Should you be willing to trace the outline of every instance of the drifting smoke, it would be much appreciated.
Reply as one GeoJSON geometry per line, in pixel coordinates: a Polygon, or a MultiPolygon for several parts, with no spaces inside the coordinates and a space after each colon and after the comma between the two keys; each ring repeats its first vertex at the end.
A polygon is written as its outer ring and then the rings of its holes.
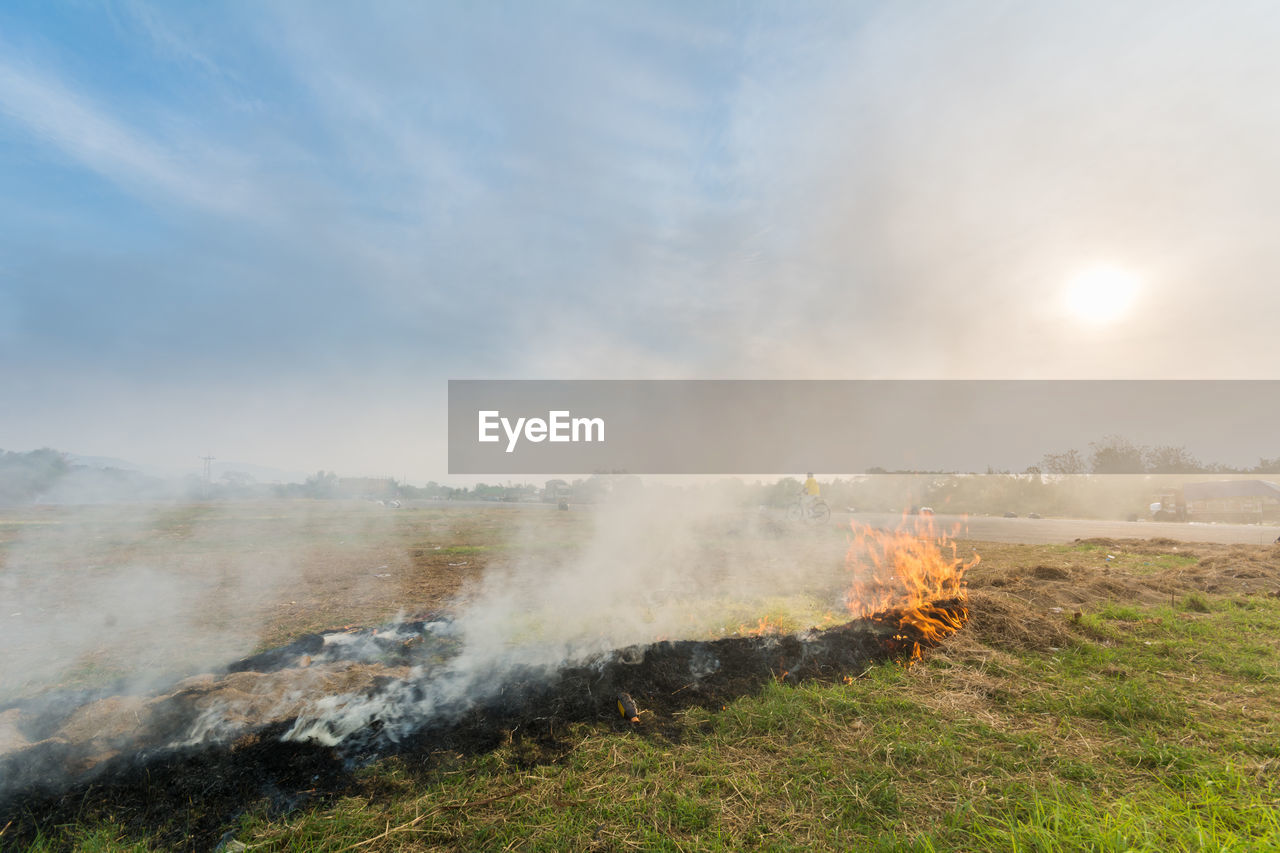
{"type": "MultiPolygon", "coordinates": [[[[107,690],[138,693],[166,686],[194,672],[212,671],[250,652],[264,640],[275,637],[282,614],[287,616],[289,600],[302,599],[326,568],[308,563],[315,540],[376,539],[385,532],[385,513],[352,511],[335,527],[331,511],[317,519],[312,503],[288,504],[170,504],[142,509],[136,505],[65,507],[26,513],[7,529],[18,531],[6,545],[0,577],[0,704],[34,697],[54,686],[90,694],[107,690]]],[[[358,601],[361,583],[377,582],[350,566],[335,566],[348,577],[345,586],[328,588],[358,601]]]]}
{"type": "Polygon", "coordinates": [[[335,744],[377,722],[382,735],[395,741],[429,722],[449,719],[498,693],[517,675],[523,680],[540,678],[613,650],[644,646],[662,639],[705,638],[760,624],[763,613],[775,624],[804,627],[833,619],[831,612],[841,606],[843,541],[814,536],[815,530],[782,528],[772,516],[742,509],[702,491],[695,496],[649,490],[607,503],[594,512],[594,533],[584,547],[564,563],[537,558],[539,531],[527,528],[520,557],[491,566],[479,585],[464,596],[455,619],[445,629],[461,648],[448,665],[429,673],[419,669],[396,686],[373,695],[325,696],[299,718],[286,737],[335,744]]]}
{"type": "MultiPolygon", "coordinates": [[[[608,669],[638,672],[659,641],[711,640],[733,634],[780,634],[802,658],[807,653],[796,637],[870,611],[855,600],[858,589],[876,589],[875,607],[918,605],[921,592],[955,595],[961,588],[946,579],[947,560],[931,563],[938,589],[908,587],[845,554],[851,542],[828,525],[790,524],[771,512],[743,508],[728,492],[631,491],[581,513],[511,510],[512,539],[498,544],[485,574],[455,597],[447,612],[378,629],[348,627],[317,634],[285,631],[294,641],[244,658],[264,634],[276,637],[281,599],[322,592],[333,599],[335,620],[359,612],[360,584],[319,585],[308,557],[307,542],[326,537],[390,538],[389,513],[345,507],[340,515],[329,510],[318,528],[307,505],[269,505],[271,513],[296,512],[271,529],[286,540],[272,551],[246,540],[261,533],[241,507],[180,507],[184,524],[163,517],[128,527],[121,518],[98,515],[51,536],[28,535],[10,555],[5,579],[35,617],[5,624],[6,689],[24,698],[0,704],[0,774],[13,790],[92,772],[110,759],[225,741],[275,726],[284,740],[316,742],[355,757],[378,752],[423,730],[456,724],[470,713],[507,713],[573,672],[594,672],[583,688],[608,669]],[[125,566],[75,568],[70,555],[105,535],[132,557],[125,566]],[[65,689],[87,681],[86,668],[96,663],[112,674],[113,686],[79,693],[65,689]],[[54,567],[80,577],[80,589],[59,592],[54,567]],[[15,691],[22,658],[38,662],[15,691]],[[237,542],[228,554],[214,546],[237,542]]],[[[675,653],[684,678],[701,683],[722,665],[708,644],[684,643],[675,653]]],[[[932,639],[923,622],[909,638],[892,612],[879,628],[888,642],[917,643],[932,639]]],[[[953,601],[954,622],[939,637],[963,623],[963,610],[953,601]]],[[[574,703],[596,701],[574,687],[574,703]]],[[[839,639],[822,646],[843,655],[839,639]]],[[[364,575],[343,565],[339,575],[364,575]]],[[[405,612],[423,603],[408,599],[405,612]]]]}

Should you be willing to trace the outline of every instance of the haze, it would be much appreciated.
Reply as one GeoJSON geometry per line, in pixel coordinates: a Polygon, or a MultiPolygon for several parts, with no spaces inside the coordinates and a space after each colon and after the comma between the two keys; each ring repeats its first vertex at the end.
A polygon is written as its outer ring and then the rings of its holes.
{"type": "Polygon", "coordinates": [[[1273,3],[830,3],[785,8],[736,4],[188,4],[12,2],[0,9],[0,448],[47,447],[189,469],[203,453],[290,469],[438,479],[445,470],[445,380],[463,378],[1275,378],[1280,199],[1279,11],[1273,3]]]}

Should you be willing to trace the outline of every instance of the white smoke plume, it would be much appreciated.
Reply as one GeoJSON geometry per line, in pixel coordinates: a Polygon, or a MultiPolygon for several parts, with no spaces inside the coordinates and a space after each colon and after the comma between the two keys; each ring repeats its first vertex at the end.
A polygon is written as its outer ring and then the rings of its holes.
{"type": "Polygon", "coordinates": [[[199,672],[212,671],[276,639],[293,603],[313,595],[310,585],[324,579],[326,593],[359,602],[361,585],[380,582],[358,562],[367,559],[353,544],[384,539],[389,512],[355,505],[339,517],[331,506],[296,500],[288,503],[257,503],[65,506],[25,509],[0,526],[5,538],[0,575],[0,703],[34,696],[50,688],[144,692],[199,672]],[[330,556],[324,565],[313,556],[318,545],[336,546],[339,554],[346,540],[352,541],[352,566],[330,556]],[[341,584],[331,581],[324,573],[345,577],[341,584]]]}
{"type": "Polygon", "coordinates": [[[460,650],[443,667],[417,670],[394,687],[371,695],[325,696],[303,712],[286,737],[335,744],[377,722],[384,735],[394,740],[427,723],[447,719],[500,692],[508,678],[546,675],[610,651],[649,644],[662,639],[696,639],[758,628],[760,618],[795,630],[835,619],[847,584],[843,539],[813,528],[786,526],[775,514],[741,506],[707,488],[690,493],[649,488],[592,509],[592,533],[586,543],[564,560],[552,559],[538,543],[547,541],[542,527],[556,521],[554,516],[532,513],[511,558],[492,564],[477,586],[465,592],[452,623],[433,626],[460,644],[460,650]]]}

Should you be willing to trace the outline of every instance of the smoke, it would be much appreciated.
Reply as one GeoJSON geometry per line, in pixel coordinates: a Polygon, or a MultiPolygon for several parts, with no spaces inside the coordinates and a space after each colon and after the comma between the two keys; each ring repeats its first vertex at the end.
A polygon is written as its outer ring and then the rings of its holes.
{"type": "MultiPolygon", "coordinates": [[[[788,523],[778,510],[742,503],[747,491],[731,484],[643,488],[623,477],[606,500],[565,513],[548,507],[480,511],[450,506],[421,514],[363,503],[309,502],[178,504],[147,510],[117,507],[58,508],[9,544],[3,579],[6,600],[16,608],[2,624],[4,697],[0,702],[0,765],[18,788],[52,767],[70,777],[107,765],[105,759],[230,740],[272,726],[285,726],[283,740],[316,742],[358,757],[433,727],[454,725],[470,713],[491,714],[550,685],[567,669],[642,664],[657,641],[704,640],[763,631],[795,634],[848,619],[848,538],[828,524],[788,523]],[[444,612],[404,621],[440,596],[406,584],[395,621],[385,628],[336,628],[344,623],[389,624],[387,584],[396,575],[447,575],[452,563],[411,564],[408,542],[416,553],[438,523],[489,555],[484,573],[458,591],[444,612]]],[[[690,683],[717,672],[716,659],[694,653],[687,662],[690,683]]]]}
{"type": "Polygon", "coordinates": [[[703,490],[645,489],[618,496],[590,511],[590,535],[579,548],[567,549],[555,539],[562,515],[533,513],[510,545],[511,557],[492,562],[482,579],[460,597],[452,622],[434,624],[428,630],[457,644],[457,652],[440,666],[416,669],[408,678],[373,695],[323,696],[301,715],[285,738],[335,744],[376,724],[380,736],[395,741],[430,723],[446,722],[501,693],[509,682],[536,680],[616,650],[640,647],[662,640],[709,638],[755,628],[761,619],[796,630],[829,621],[840,608],[848,580],[843,560],[846,541],[825,531],[784,526],[774,514],[736,504],[729,493],[703,490]]]}
{"type": "Polygon", "coordinates": [[[322,505],[301,501],[286,503],[106,505],[28,509],[0,521],[0,534],[5,536],[0,581],[0,704],[32,698],[50,689],[141,693],[161,688],[193,673],[214,671],[264,644],[278,643],[290,633],[322,627],[306,621],[331,618],[339,625],[340,610],[361,607],[364,586],[380,583],[373,559],[387,559],[384,545],[370,557],[367,548],[388,538],[389,511],[381,507],[344,506],[341,514],[322,505]],[[333,546],[350,553],[352,565],[319,554],[333,546]],[[320,598],[332,598],[327,611],[320,598]]]}
{"type": "MultiPolygon", "coordinates": [[[[734,505],[731,497],[706,488],[684,492],[664,489],[641,491],[603,505],[593,515],[590,539],[567,561],[554,565],[536,557],[537,529],[524,531],[531,544],[525,555],[488,571],[465,612],[469,642],[508,644],[522,636],[573,653],[668,638],[683,638],[724,629],[726,614],[758,617],[764,611],[784,611],[794,617],[811,615],[816,604],[806,595],[817,572],[820,549],[812,536],[800,537],[757,508],[734,505]]],[[[825,555],[830,563],[838,566],[842,543],[825,555]]]]}

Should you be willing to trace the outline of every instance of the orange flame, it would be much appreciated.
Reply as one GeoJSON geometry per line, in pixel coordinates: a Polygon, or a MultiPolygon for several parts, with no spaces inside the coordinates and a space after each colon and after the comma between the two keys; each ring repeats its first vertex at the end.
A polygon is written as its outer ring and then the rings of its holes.
{"type": "Polygon", "coordinates": [[[907,529],[905,523],[893,532],[852,523],[853,537],[845,561],[853,576],[847,599],[848,608],[855,617],[887,621],[894,618],[899,631],[892,640],[911,646],[911,662],[921,658],[921,641],[929,646],[935,645],[964,625],[968,618],[964,572],[978,564],[980,558],[976,553],[967,561],[959,557],[955,538],[959,525],[949,533],[937,533],[931,516],[917,519],[913,529],[907,529]]]}
{"type": "Polygon", "coordinates": [[[759,619],[758,623],[754,626],[748,626],[744,624],[739,624],[737,632],[739,636],[752,637],[758,637],[773,634],[785,633],[782,624],[770,620],[767,615],[759,619]]]}

